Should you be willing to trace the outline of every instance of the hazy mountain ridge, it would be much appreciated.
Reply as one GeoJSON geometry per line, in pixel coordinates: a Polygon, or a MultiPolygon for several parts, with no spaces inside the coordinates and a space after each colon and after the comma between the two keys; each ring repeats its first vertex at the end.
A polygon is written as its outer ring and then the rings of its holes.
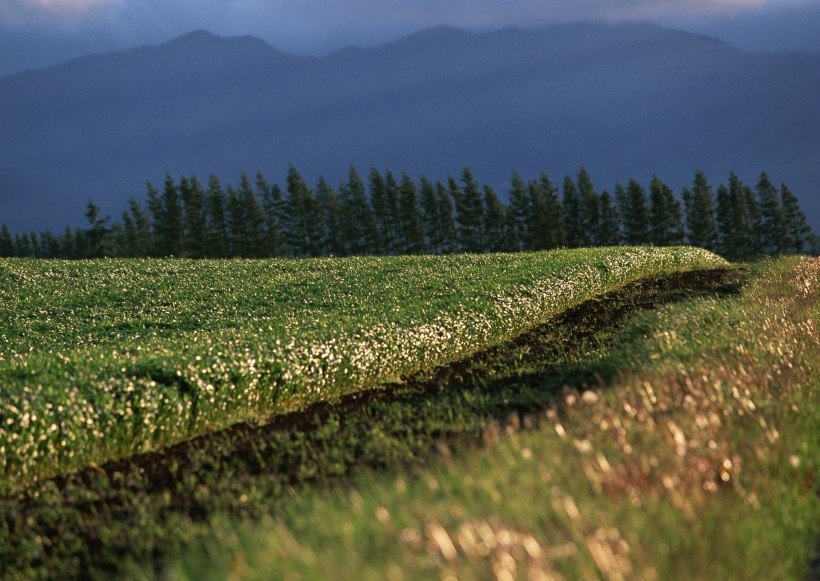
{"type": "Polygon", "coordinates": [[[816,229],[820,221],[820,88],[820,57],[796,53],[748,53],[713,39],[648,25],[570,25],[535,29],[510,28],[478,35],[446,27],[431,28],[373,49],[347,49],[323,58],[290,56],[253,37],[221,38],[205,32],[191,33],[165,44],[79,59],[44,70],[20,73],[0,80],[0,194],[4,201],[0,220],[15,228],[38,229],[81,223],[84,203],[90,196],[108,212],[117,213],[128,196],[143,197],[145,180],[160,182],[165,174],[216,173],[227,182],[235,181],[240,171],[262,171],[272,180],[283,181],[287,163],[293,162],[309,179],[320,173],[335,181],[352,162],[363,171],[373,166],[440,178],[470,164],[477,177],[504,190],[514,169],[531,178],[546,170],[557,179],[586,165],[600,189],[631,177],[647,182],[654,172],[678,190],[699,166],[715,180],[724,180],[731,169],[751,182],[762,169],[793,187],[816,229]]]}

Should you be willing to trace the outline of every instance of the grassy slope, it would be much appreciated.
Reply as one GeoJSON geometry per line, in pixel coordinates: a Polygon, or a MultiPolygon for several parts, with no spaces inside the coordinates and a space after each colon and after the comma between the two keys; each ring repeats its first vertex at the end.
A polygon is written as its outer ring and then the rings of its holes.
{"type": "Polygon", "coordinates": [[[557,370],[564,380],[577,375],[576,387],[602,371],[594,392],[565,391],[560,400],[484,429],[483,449],[443,448],[445,458],[422,470],[384,475],[362,472],[352,486],[300,493],[278,508],[277,517],[263,524],[236,527],[233,520],[216,524],[212,539],[169,568],[169,578],[222,578],[275,579],[298,573],[304,578],[503,578],[802,579],[807,575],[807,556],[820,538],[820,443],[818,393],[820,382],[820,262],[808,259],[786,259],[754,265],[749,282],[738,297],[704,297],[640,316],[612,341],[580,341],[546,374],[544,360],[528,363],[523,348],[510,352],[525,363],[517,369],[501,367],[496,373],[510,377],[482,380],[527,403],[532,385],[546,385],[557,370]],[[520,423],[536,427],[499,439],[502,432],[517,432],[520,423]]]}
{"type": "Polygon", "coordinates": [[[103,261],[79,262],[0,260],[0,490],[9,493],[48,477],[180,442],[242,421],[259,420],[318,401],[329,401],[401,375],[456,359],[509,339],[568,306],[637,278],[661,272],[724,264],[718,257],[695,249],[626,249],[618,248],[514,255],[251,261],[103,261]]]}
{"type": "Polygon", "coordinates": [[[611,379],[618,373],[618,361],[609,356],[609,346],[618,339],[619,324],[636,311],[693,295],[715,297],[736,287],[737,274],[724,268],[650,278],[581,304],[509,343],[447,367],[415,375],[398,384],[342,398],[338,405],[317,404],[302,412],[281,416],[265,426],[240,425],[157,453],[134,457],[33,486],[24,493],[0,503],[0,553],[6,556],[0,577],[106,578],[123,573],[124,562],[139,562],[137,577],[151,576],[163,568],[163,561],[185,552],[193,541],[212,534],[225,536],[237,523],[270,515],[282,518],[295,506],[294,497],[300,490],[337,485],[367,466],[408,476],[419,472],[436,449],[462,450],[477,438],[493,442],[504,430],[543,423],[565,384],[579,386],[596,381],[596,376],[611,379]]]}

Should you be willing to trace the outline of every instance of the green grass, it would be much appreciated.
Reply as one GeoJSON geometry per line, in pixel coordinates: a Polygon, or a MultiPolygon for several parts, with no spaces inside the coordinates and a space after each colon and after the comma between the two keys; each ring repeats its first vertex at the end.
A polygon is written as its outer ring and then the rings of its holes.
{"type": "MultiPolygon", "coordinates": [[[[377,578],[600,578],[693,579],[806,578],[808,555],[820,537],[820,430],[820,345],[820,263],[805,258],[753,264],[746,274],[712,256],[644,249],[623,253],[608,250],[491,257],[455,257],[449,265],[429,258],[288,262],[109,261],[92,263],[2,262],[0,277],[30,277],[30,286],[2,285],[6,342],[3,374],[27,359],[54,371],[48,353],[70,354],[75,370],[117,369],[99,354],[117,360],[128,342],[172,366],[196,354],[179,346],[208,344],[225,336],[263,338],[256,320],[219,314],[205,321],[208,330],[190,328],[195,315],[183,316],[186,298],[200,292],[199,308],[223,309],[194,270],[254,274],[267,288],[242,290],[256,305],[254,315],[276,317],[272,303],[289,305],[285,319],[298,316],[300,300],[326,292],[328,308],[337,292],[368,280],[404,280],[407,286],[372,284],[369,298],[333,311],[320,326],[356,335],[356,315],[370,324],[419,324],[422,309],[431,317],[453,317],[449,344],[432,342],[449,365],[416,362],[400,373],[401,359],[376,358],[385,374],[290,401],[295,385],[279,391],[269,411],[246,423],[198,437],[142,455],[129,454],[51,479],[32,479],[23,490],[0,498],[0,578],[377,578]],[[86,308],[51,321],[66,335],[34,328],[35,314],[64,289],[69,279],[76,298],[92,292],[86,308]],[[151,301],[114,302],[115,291],[81,281],[106,271],[129,272],[124,287],[152,284],[151,301]],[[129,312],[132,320],[162,322],[124,341],[105,330],[129,312]],[[460,319],[493,321],[483,348],[457,341],[470,335],[460,319]],[[523,309],[519,326],[494,319],[492,302],[523,309]],[[146,272],[188,271],[171,285],[146,272]],[[282,275],[275,267],[292,271],[290,291],[275,294],[282,275]],[[457,298],[437,304],[428,281],[457,298]],[[151,320],[152,311],[168,301],[177,308],[151,320]],[[63,270],[50,288],[43,273],[63,270]]],[[[402,344],[387,326],[380,338],[365,337],[376,350],[402,344]]],[[[310,341],[311,326],[289,329],[295,340],[310,341]]],[[[212,288],[241,284],[211,275],[212,288]]],[[[176,381],[172,374],[154,388],[169,391],[176,381]]],[[[104,385],[119,375],[97,372],[104,385]]],[[[77,384],[90,395],[100,384],[77,384]]],[[[219,347],[234,354],[239,342],[219,347]]]]}
{"type": "MultiPolygon", "coordinates": [[[[640,315],[619,332],[600,328],[585,338],[558,326],[536,340],[511,346],[477,362],[473,382],[485,386],[464,391],[460,401],[476,401],[499,393],[513,404],[514,415],[504,421],[485,424],[474,443],[440,434],[440,458],[424,468],[383,472],[359,471],[347,486],[299,489],[262,522],[240,525],[232,517],[212,523],[211,539],[193,546],[164,570],[165,579],[402,578],[806,579],[809,575],[808,557],[820,538],[820,407],[818,403],[820,380],[820,261],[792,258],[755,264],[740,294],[709,294],[640,315]],[[547,345],[543,356],[528,357],[537,345],[547,345]],[[563,391],[555,387],[571,376],[577,380],[563,391]],[[510,367],[505,361],[518,358],[523,365],[510,367]]],[[[637,300],[628,295],[604,306],[614,311],[637,300]]],[[[139,576],[147,570],[134,564],[131,572],[139,576]]],[[[489,400],[473,409],[492,410],[489,400]]]]}
{"type": "Polygon", "coordinates": [[[0,259],[0,493],[11,494],[43,479],[164,447],[244,421],[259,421],[321,401],[336,401],[343,396],[498,345],[578,302],[651,274],[726,264],[717,256],[695,249],[614,248],[513,255],[244,261],[112,260],[77,262],[0,259]]]}

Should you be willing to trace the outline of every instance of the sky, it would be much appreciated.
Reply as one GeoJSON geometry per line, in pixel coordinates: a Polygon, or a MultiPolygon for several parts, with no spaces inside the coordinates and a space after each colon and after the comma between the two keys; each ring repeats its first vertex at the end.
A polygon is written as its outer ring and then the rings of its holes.
{"type": "Polygon", "coordinates": [[[164,42],[192,30],[204,29],[223,36],[254,34],[284,52],[321,56],[350,45],[373,46],[433,25],[447,24],[473,31],[497,29],[512,25],[529,26],[556,23],[586,21],[604,22],[647,21],[717,37],[748,50],[798,50],[820,53],[820,0],[220,0],[0,0],[0,77],[29,68],[39,68],[82,55],[164,42]]]}

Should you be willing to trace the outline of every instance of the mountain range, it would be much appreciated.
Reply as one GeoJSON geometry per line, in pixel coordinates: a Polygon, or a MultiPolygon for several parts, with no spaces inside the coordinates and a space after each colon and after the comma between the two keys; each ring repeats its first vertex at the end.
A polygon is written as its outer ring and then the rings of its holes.
{"type": "Polygon", "coordinates": [[[199,30],[163,44],[76,59],[59,65],[0,78],[0,221],[14,230],[62,230],[66,224],[81,225],[86,202],[91,199],[116,219],[129,197],[144,198],[147,180],[159,185],[166,175],[218,175],[225,183],[236,183],[240,172],[263,172],[269,180],[283,184],[289,162],[310,180],[322,174],[332,182],[344,177],[352,163],[364,174],[371,166],[436,179],[458,174],[464,165],[503,194],[514,170],[531,179],[546,171],[556,182],[586,166],[600,190],[633,177],[647,184],[654,173],[677,191],[689,184],[696,169],[702,169],[716,186],[733,171],[752,186],[761,171],[794,190],[816,231],[820,225],[820,55],[793,53],[750,53],[710,38],[645,24],[600,25],[576,24],[475,34],[448,27],[434,27],[375,48],[349,48],[321,58],[288,55],[253,37],[222,38],[199,30]]]}

